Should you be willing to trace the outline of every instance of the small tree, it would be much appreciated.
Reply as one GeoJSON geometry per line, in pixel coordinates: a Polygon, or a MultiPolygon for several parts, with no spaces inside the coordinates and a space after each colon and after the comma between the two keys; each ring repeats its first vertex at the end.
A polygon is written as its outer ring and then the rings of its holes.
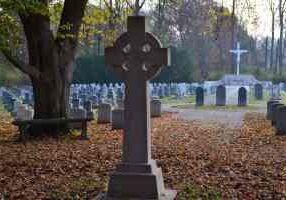
{"type": "MultiPolygon", "coordinates": [[[[78,39],[78,35],[87,2],[87,0],[65,0],[63,5],[57,30],[52,25],[51,21],[50,4],[55,2],[48,0],[0,0],[0,6],[1,10],[0,20],[6,23],[1,23],[0,34],[1,50],[3,54],[12,64],[30,77],[33,88],[35,106],[34,107],[34,118],[59,118],[67,116],[69,96],[69,88],[72,78],[73,69],[72,65],[75,55],[78,39]],[[15,47],[11,40],[12,36],[15,32],[17,23],[22,27],[27,46],[27,50],[29,57],[27,63],[16,55],[15,51],[9,47],[15,47]]],[[[50,134],[62,132],[65,127],[33,127],[29,128],[31,133],[36,133],[41,132],[50,134]]]]}

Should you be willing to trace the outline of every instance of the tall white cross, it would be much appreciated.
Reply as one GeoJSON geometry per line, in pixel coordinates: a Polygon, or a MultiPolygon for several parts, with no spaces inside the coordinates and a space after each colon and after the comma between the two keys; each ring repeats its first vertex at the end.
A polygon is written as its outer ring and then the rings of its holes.
{"type": "Polygon", "coordinates": [[[236,54],[237,58],[236,60],[237,64],[237,75],[241,74],[240,73],[240,62],[241,56],[243,53],[247,53],[249,51],[241,49],[240,48],[240,44],[241,43],[237,42],[237,48],[233,50],[230,50],[230,53],[236,54]]]}

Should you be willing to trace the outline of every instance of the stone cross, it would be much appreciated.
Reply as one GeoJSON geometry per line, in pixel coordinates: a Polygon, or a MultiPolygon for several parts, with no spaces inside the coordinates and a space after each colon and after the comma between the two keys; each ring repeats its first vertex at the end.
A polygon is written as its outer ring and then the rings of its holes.
{"type": "Polygon", "coordinates": [[[125,84],[124,121],[123,154],[122,162],[111,176],[107,196],[110,197],[128,199],[126,198],[147,199],[158,199],[163,195],[175,196],[175,192],[170,192],[164,189],[162,174],[160,168],[156,167],[156,161],[151,159],[151,144],[150,121],[150,111],[149,80],[159,73],[162,67],[170,64],[169,49],[163,48],[159,40],[155,38],[152,34],[145,31],[145,17],[141,16],[128,17],[127,28],[127,32],[123,34],[118,38],[113,47],[109,47],[105,49],[106,63],[114,68],[123,80],[125,84]]]}
{"type": "Polygon", "coordinates": [[[237,58],[236,60],[237,64],[237,75],[241,74],[240,73],[240,62],[241,56],[243,53],[247,53],[249,51],[241,49],[240,48],[240,44],[241,43],[237,42],[237,48],[233,50],[230,50],[230,53],[236,54],[237,58]]]}

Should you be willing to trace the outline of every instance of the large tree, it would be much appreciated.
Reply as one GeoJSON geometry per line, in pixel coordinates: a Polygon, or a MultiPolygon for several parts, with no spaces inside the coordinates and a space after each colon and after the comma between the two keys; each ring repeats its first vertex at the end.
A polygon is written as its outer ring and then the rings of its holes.
{"type": "MultiPolygon", "coordinates": [[[[1,24],[0,34],[1,50],[3,54],[12,64],[30,77],[33,88],[34,98],[35,103],[34,110],[34,119],[45,118],[57,118],[66,117],[68,109],[69,91],[69,86],[72,80],[73,69],[72,65],[75,56],[78,39],[78,35],[87,2],[87,0],[64,0],[57,31],[51,22],[50,4],[56,3],[50,0],[0,0],[1,13],[0,18],[3,21],[8,21],[14,17],[15,20],[12,25],[17,22],[21,25],[25,38],[28,55],[28,63],[23,60],[15,53],[14,49],[9,48],[9,43],[10,39],[7,38],[8,33],[12,33],[12,26],[7,22],[5,27],[1,24]]],[[[49,133],[57,133],[63,130],[63,127],[31,127],[30,133],[42,132],[49,133]]]]}

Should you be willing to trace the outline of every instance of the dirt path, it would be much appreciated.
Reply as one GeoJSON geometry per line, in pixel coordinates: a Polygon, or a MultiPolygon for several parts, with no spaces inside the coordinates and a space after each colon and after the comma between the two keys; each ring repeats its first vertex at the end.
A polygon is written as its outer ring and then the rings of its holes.
{"type": "Polygon", "coordinates": [[[244,115],[248,112],[255,112],[264,113],[267,111],[263,108],[253,109],[242,108],[234,109],[235,110],[229,109],[215,109],[217,110],[212,109],[206,110],[208,109],[200,109],[192,108],[182,109],[172,108],[164,105],[163,110],[168,111],[174,112],[178,112],[178,118],[180,119],[192,121],[196,121],[209,123],[216,123],[235,128],[240,128],[243,124],[244,115]]]}

